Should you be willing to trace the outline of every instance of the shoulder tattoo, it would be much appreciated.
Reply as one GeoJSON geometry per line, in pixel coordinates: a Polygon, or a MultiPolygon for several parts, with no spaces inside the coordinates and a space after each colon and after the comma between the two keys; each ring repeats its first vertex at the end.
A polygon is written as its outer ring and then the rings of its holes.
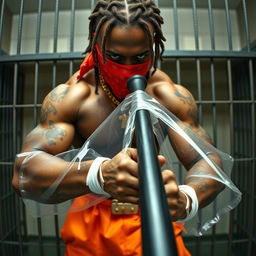
{"type": "Polygon", "coordinates": [[[68,93],[69,89],[68,87],[64,88],[56,88],[51,92],[49,97],[52,102],[55,102],[60,103],[64,98],[67,93],[68,93]]]}
{"type": "Polygon", "coordinates": [[[51,101],[47,101],[42,107],[41,109],[40,116],[40,123],[45,124],[46,120],[47,122],[48,116],[49,114],[53,114],[55,115],[57,114],[57,110],[54,105],[51,101]]]}
{"type": "Polygon", "coordinates": [[[185,104],[189,105],[193,105],[194,101],[192,96],[189,92],[187,95],[182,94],[177,88],[175,91],[175,97],[176,95],[179,99],[180,100],[185,104]]]}
{"type": "Polygon", "coordinates": [[[44,103],[41,109],[40,116],[40,123],[45,124],[48,118],[49,114],[57,115],[57,110],[54,104],[55,103],[60,103],[64,98],[67,93],[68,93],[69,89],[68,87],[64,88],[59,88],[57,87],[50,93],[46,103],[44,103]]]}

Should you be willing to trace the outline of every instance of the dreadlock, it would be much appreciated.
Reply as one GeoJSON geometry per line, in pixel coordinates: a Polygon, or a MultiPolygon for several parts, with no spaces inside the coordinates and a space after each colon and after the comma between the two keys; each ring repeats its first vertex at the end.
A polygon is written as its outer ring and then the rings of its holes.
{"type": "MultiPolygon", "coordinates": [[[[161,24],[163,24],[163,18],[161,17],[159,8],[154,4],[153,0],[98,0],[94,9],[92,13],[89,18],[90,22],[89,27],[89,44],[85,52],[85,53],[92,52],[94,60],[95,60],[97,64],[97,54],[95,48],[98,36],[103,24],[107,21],[109,21],[104,34],[102,38],[103,38],[102,49],[101,49],[104,61],[106,60],[106,54],[105,47],[108,35],[110,35],[111,31],[115,26],[128,25],[137,25],[141,27],[146,33],[148,38],[151,43],[151,52],[154,57],[153,64],[154,69],[153,74],[156,70],[157,66],[157,60],[160,59],[162,60],[162,55],[164,51],[164,45],[163,41],[166,41],[161,29],[161,24]],[[153,39],[149,29],[148,23],[152,25],[154,29],[154,37],[153,39]],[[155,49],[153,52],[153,45],[155,42],[155,49]]],[[[96,75],[96,94],[98,90],[99,80],[98,75],[96,75]]],[[[95,74],[98,74],[99,71],[97,65],[95,65],[95,74]]]]}

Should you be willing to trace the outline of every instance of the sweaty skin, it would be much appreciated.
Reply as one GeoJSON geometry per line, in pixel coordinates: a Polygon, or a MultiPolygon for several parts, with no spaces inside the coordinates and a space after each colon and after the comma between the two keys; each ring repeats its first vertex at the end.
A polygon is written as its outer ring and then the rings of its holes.
{"type": "MultiPolygon", "coordinates": [[[[45,152],[29,160],[26,164],[22,164],[22,158],[16,159],[13,180],[14,189],[19,193],[19,187],[18,174],[21,168],[25,175],[36,178],[27,181],[24,185],[25,190],[30,193],[32,199],[37,199],[53,182],[62,172],[68,163],[53,156],[69,149],[72,145],[76,147],[81,147],[85,141],[95,130],[111,113],[116,107],[106,95],[100,86],[97,94],[95,94],[95,77],[94,70],[90,70],[81,80],[77,81],[77,72],[65,83],[58,86],[47,95],[42,105],[40,116],[40,121],[37,127],[29,133],[25,139],[21,152],[40,150],[45,152]]],[[[184,125],[192,129],[205,139],[210,142],[209,137],[197,121],[197,107],[193,98],[189,91],[182,86],[174,83],[167,74],[158,69],[149,79],[146,92],[161,103],[182,121],[184,125]]],[[[133,147],[126,152],[122,151],[112,159],[103,163],[102,168],[103,176],[105,181],[104,188],[112,197],[124,202],[133,203],[138,203],[139,198],[137,152],[133,147]]],[[[111,60],[126,65],[139,64],[153,57],[151,54],[149,40],[145,32],[139,27],[130,25],[125,27],[114,27],[106,43],[106,56],[111,60]]],[[[47,202],[52,203],[57,203],[91,192],[85,183],[86,177],[92,161],[84,161],[81,166],[81,171],[77,172],[77,166],[75,165],[59,186],[55,193],[47,202]]],[[[170,170],[166,170],[162,173],[171,214],[174,220],[185,218],[186,197],[179,191],[174,173],[170,170]]],[[[189,172],[199,168],[209,168],[202,160],[196,161],[196,157],[187,144],[169,131],[171,142],[176,150],[178,156],[189,172]]],[[[195,180],[189,179],[186,183],[194,188],[197,194],[200,207],[207,205],[216,195],[219,190],[218,183],[212,180],[195,180]]],[[[102,44],[102,35],[106,27],[107,22],[103,26],[98,39],[100,49],[102,44]]],[[[162,166],[165,161],[164,156],[159,156],[159,161],[162,166]]],[[[151,32],[153,37],[153,29],[150,25],[151,32]]]]}

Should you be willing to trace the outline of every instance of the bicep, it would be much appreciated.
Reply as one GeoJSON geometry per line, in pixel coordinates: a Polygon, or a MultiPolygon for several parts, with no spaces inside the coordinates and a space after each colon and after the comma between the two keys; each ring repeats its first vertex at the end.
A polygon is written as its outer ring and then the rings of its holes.
{"type": "Polygon", "coordinates": [[[58,86],[47,95],[43,103],[41,108],[39,121],[39,125],[28,134],[24,141],[22,152],[29,151],[41,150],[53,155],[60,153],[69,149],[72,143],[74,135],[74,127],[72,123],[72,119],[74,116],[75,109],[73,109],[73,105],[71,99],[69,95],[69,87],[64,84],[58,86]]]}
{"type": "Polygon", "coordinates": [[[56,122],[50,119],[47,125],[42,125],[40,124],[27,135],[24,141],[23,145],[22,152],[26,152],[30,151],[41,150],[50,154],[55,155],[59,153],[63,152],[69,149],[72,144],[73,139],[74,135],[74,126],[71,124],[63,122],[56,122]]]}

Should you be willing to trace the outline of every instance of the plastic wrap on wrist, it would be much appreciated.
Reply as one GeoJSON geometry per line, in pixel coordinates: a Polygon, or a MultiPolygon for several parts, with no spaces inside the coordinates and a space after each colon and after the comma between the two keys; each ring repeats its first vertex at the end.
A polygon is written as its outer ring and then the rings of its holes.
{"type": "MultiPolygon", "coordinates": [[[[112,158],[123,149],[131,146],[133,136],[135,121],[135,114],[140,109],[149,109],[154,132],[158,143],[161,149],[161,153],[168,159],[163,169],[167,168],[173,170],[177,178],[178,184],[185,184],[184,180],[212,179],[222,184],[224,188],[218,195],[214,201],[207,206],[199,210],[197,215],[186,224],[187,231],[196,235],[201,235],[214,224],[218,222],[223,215],[238,205],[241,199],[241,193],[233,183],[230,178],[233,161],[232,157],[227,154],[220,151],[204,140],[162,105],[143,91],[136,91],[128,96],[94,132],[86,141],[83,146],[79,149],[68,151],[56,156],[70,162],[69,166],[38,199],[37,201],[45,201],[52,196],[63,179],[69,171],[70,166],[74,163],[96,158],[100,156],[105,157],[112,158]],[[185,172],[180,170],[177,164],[177,158],[174,151],[175,143],[171,138],[178,136],[181,142],[190,146],[190,153],[194,155],[208,167],[204,170],[198,169],[194,169],[185,176],[185,172]]],[[[25,200],[33,215],[38,216],[49,215],[67,211],[68,207],[72,204],[70,211],[83,210],[106,199],[106,197],[101,197],[91,194],[87,194],[77,199],[54,205],[49,205],[35,202],[29,199],[25,200]],[[36,206],[31,207],[34,203],[36,206]]],[[[23,184],[25,180],[33,178],[20,173],[20,187],[23,197],[28,198],[32,198],[24,191],[23,184]]],[[[36,153],[27,153],[28,155],[24,161],[29,161],[29,158],[36,157],[36,153]]],[[[182,154],[182,147],[179,147],[180,153],[182,154]]]]}

